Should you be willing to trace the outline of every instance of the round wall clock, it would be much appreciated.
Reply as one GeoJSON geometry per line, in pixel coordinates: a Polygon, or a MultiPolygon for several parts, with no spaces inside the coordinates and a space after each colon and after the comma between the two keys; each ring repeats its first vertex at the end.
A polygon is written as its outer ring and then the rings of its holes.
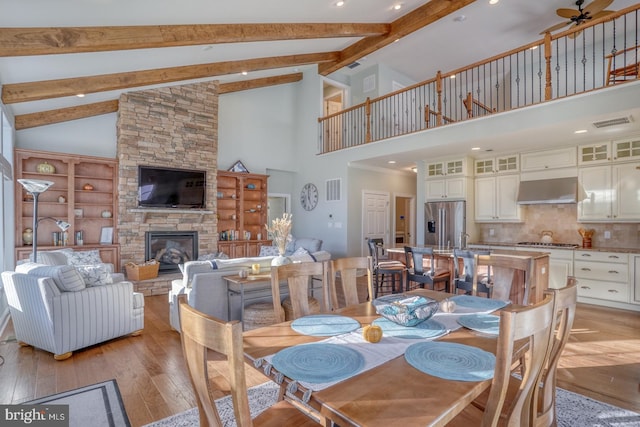
{"type": "Polygon", "coordinates": [[[316,186],[312,183],[308,183],[304,185],[301,191],[300,200],[302,206],[305,210],[310,211],[314,209],[317,205],[319,197],[318,194],[318,190],[316,186]]]}

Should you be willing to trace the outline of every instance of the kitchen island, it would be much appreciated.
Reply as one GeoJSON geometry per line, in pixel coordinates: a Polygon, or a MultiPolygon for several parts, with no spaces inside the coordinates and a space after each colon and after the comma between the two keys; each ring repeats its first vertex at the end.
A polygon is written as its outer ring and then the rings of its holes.
{"type": "MultiPolygon", "coordinates": [[[[512,302],[520,304],[533,304],[542,300],[544,291],[549,287],[549,254],[542,252],[501,249],[490,250],[490,256],[486,263],[491,267],[492,282],[504,288],[510,288],[509,298],[512,302]]],[[[453,250],[446,250],[434,248],[435,260],[439,267],[449,268],[451,280],[449,292],[453,287],[453,280],[455,273],[453,254],[453,250]]],[[[405,255],[403,247],[386,248],[390,258],[406,263],[405,255]]]]}

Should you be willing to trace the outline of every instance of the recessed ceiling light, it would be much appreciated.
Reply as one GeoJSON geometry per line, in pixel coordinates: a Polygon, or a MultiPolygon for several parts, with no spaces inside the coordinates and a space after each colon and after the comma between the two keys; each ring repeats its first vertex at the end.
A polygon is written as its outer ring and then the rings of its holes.
{"type": "Polygon", "coordinates": [[[473,151],[477,151],[481,150],[481,147],[472,147],[471,150],[473,151]]]}
{"type": "Polygon", "coordinates": [[[80,93],[76,95],[77,97],[82,98],[86,96],[84,95],[86,94],[80,93]]]}
{"type": "Polygon", "coordinates": [[[338,7],[343,7],[345,5],[345,1],[344,0],[340,0],[336,2],[335,1],[335,6],[338,7]]]}
{"type": "Polygon", "coordinates": [[[390,164],[394,164],[397,162],[394,160],[389,160],[388,163],[390,164]]]}
{"type": "Polygon", "coordinates": [[[490,5],[494,5],[498,3],[500,1],[498,0],[490,0],[489,3],[490,5]]]}
{"type": "Polygon", "coordinates": [[[585,129],[580,129],[582,130],[577,130],[573,132],[576,134],[588,133],[587,132],[587,130],[585,129]]]}
{"type": "Polygon", "coordinates": [[[403,6],[403,4],[401,3],[396,3],[393,7],[392,6],[393,10],[400,10],[403,6]]]}

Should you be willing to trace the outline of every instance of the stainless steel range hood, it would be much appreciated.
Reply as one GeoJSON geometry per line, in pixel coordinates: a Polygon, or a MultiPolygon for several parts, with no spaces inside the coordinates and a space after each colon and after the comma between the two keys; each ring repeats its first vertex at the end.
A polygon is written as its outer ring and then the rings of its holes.
{"type": "Polygon", "coordinates": [[[577,177],[569,177],[567,178],[560,178],[526,181],[520,182],[517,200],[517,204],[549,204],[576,203],[588,197],[581,185],[580,187],[577,177]]]}

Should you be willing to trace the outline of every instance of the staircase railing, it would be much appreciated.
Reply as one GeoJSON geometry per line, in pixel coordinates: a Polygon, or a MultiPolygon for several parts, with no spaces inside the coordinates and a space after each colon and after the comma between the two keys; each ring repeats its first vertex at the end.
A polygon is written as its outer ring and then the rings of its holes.
{"type": "Polygon", "coordinates": [[[450,124],[456,122],[533,105],[599,89],[639,78],[640,46],[640,3],[620,11],[554,35],[546,33],[543,39],[447,73],[438,72],[435,77],[374,99],[368,99],[363,103],[319,119],[319,153],[326,153],[450,124]],[[617,74],[624,74],[624,79],[611,78],[617,74]]]}

